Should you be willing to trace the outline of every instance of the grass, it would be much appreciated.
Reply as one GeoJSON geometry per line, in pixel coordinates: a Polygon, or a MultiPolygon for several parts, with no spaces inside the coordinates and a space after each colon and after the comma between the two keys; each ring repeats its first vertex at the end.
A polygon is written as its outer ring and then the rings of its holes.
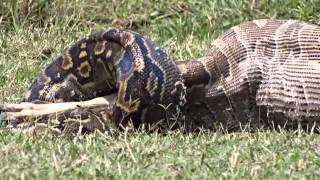
{"type": "MultiPolygon", "coordinates": [[[[314,179],[320,176],[320,139],[318,134],[307,134],[302,132],[259,130],[253,133],[243,132],[225,134],[220,132],[205,131],[200,133],[186,134],[176,131],[161,133],[147,133],[142,130],[127,133],[118,132],[95,133],[90,135],[72,137],[65,135],[57,137],[50,134],[28,135],[9,131],[2,127],[0,131],[0,174],[3,179],[16,178],[62,178],[87,179],[91,178],[134,179],[182,178],[189,179],[197,178],[216,179],[257,179],[261,178],[272,179],[276,178],[297,179],[305,178],[314,179]]],[[[262,18],[292,18],[317,23],[320,17],[320,0],[205,0],[200,1],[192,0],[183,1],[179,0],[167,1],[163,0],[143,1],[145,0],[109,1],[50,0],[5,0],[0,3],[0,99],[4,101],[17,102],[20,98],[28,85],[50,60],[74,41],[96,30],[106,27],[126,27],[149,36],[168,52],[173,59],[189,59],[201,55],[218,35],[230,27],[246,20],[262,18]]]]}
{"type": "Polygon", "coordinates": [[[195,134],[183,134],[179,132],[170,132],[166,134],[147,134],[142,131],[131,133],[126,137],[126,133],[102,134],[96,134],[71,138],[65,137],[53,137],[49,135],[39,136],[29,136],[1,131],[1,150],[0,173],[6,177],[16,178],[20,177],[55,178],[98,178],[133,179],[178,178],[196,179],[209,178],[223,178],[227,179],[254,178],[284,178],[288,179],[315,178],[319,176],[320,138],[316,135],[297,134],[290,132],[276,133],[269,131],[257,132],[253,134],[244,132],[225,134],[206,132],[195,134]]]}

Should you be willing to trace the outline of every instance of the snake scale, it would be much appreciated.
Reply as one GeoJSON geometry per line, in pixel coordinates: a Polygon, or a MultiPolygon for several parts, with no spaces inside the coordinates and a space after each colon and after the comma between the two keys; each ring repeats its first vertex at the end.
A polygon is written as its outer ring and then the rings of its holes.
{"type": "Polygon", "coordinates": [[[229,29],[216,39],[202,57],[184,61],[172,61],[165,52],[149,39],[135,32],[119,29],[110,29],[94,33],[80,40],[74,44],[52,62],[30,86],[22,102],[45,101],[53,102],[62,101],[80,101],[117,92],[117,99],[113,108],[112,119],[121,124],[131,119],[135,127],[146,121],[163,117],[164,113],[156,107],[160,104],[173,107],[174,112],[180,107],[194,125],[199,123],[203,126],[212,126],[205,123],[218,122],[232,128],[235,124],[253,122],[297,125],[299,121],[305,125],[311,125],[320,120],[320,26],[296,20],[280,20],[262,19],[242,23],[229,29]]]}

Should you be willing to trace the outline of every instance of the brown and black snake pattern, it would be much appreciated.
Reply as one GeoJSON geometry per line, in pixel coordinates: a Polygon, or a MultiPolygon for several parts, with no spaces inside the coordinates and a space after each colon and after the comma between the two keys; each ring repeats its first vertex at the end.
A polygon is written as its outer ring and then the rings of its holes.
{"type": "Polygon", "coordinates": [[[136,126],[140,124],[146,119],[155,121],[164,117],[166,114],[165,110],[159,104],[170,107],[174,110],[179,106],[180,100],[175,97],[180,97],[176,88],[182,80],[179,75],[177,67],[161,49],[148,39],[137,33],[126,30],[116,29],[110,29],[94,33],[80,40],[74,44],[52,62],[45,69],[31,85],[22,101],[23,102],[54,102],[77,101],[88,100],[100,96],[105,96],[113,93],[117,93],[117,98],[114,105],[112,113],[112,119],[118,124],[127,124],[129,120],[136,126]]]}
{"type": "MultiPolygon", "coordinates": [[[[212,46],[202,57],[186,63],[181,61],[178,65],[189,91],[187,101],[193,107],[190,109],[198,109],[203,114],[214,117],[215,121],[223,124],[229,128],[250,122],[255,123],[270,123],[288,127],[297,126],[299,121],[304,126],[312,126],[316,121],[320,122],[320,26],[307,23],[295,20],[255,20],[250,22],[246,22],[232,28],[213,41],[212,46]],[[207,111],[203,110],[207,107],[207,111]]],[[[193,110],[194,116],[199,117],[197,110],[193,110]]]]}
{"type": "MultiPolygon", "coordinates": [[[[187,91],[185,109],[186,116],[190,119],[191,124],[200,124],[205,127],[210,127],[213,122],[221,123],[228,127],[232,128],[240,123],[257,122],[269,123],[270,122],[283,125],[288,124],[297,125],[299,121],[309,126],[320,120],[320,26],[294,20],[254,20],[233,27],[213,41],[212,45],[202,57],[189,61],[181,61],[174,64],[167,55],[150,41],[138,34],[129,31],[113,29],[99,32],[79,41],[53,62],[46,69],[31,86],[23,101],[33,101],[37,100],[56,101],[84,100],[116,92],[118,94],[116,103],[114,107],[114,120],[120,122],[125,116],[132,119],[138,125],[146,119],[146,112],[158,104],[179,104],[174,97],[180,97],[183,92],[177,92],[175,86],[182,79],[187,91]]],[[[154,117],[158,115],[151,112],[152,116],[147,117],[154,117]]]]}

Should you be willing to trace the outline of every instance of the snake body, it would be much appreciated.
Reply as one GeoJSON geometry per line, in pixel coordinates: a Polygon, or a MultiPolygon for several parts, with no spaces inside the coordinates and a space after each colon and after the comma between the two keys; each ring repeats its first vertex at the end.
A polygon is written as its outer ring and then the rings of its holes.
{"type": "MultiPolygon", "coordinates": [[[[188,61],[179,61],[175,63],[158,47],[151,41],[139,34],[130,31],[117,29],[105,30],[91,35],[77,42],[48,66],[42,74],[31,85],[23,101],[59,101],[84,100],[116,92],[117,100],[114,109],[114,119],[119,122],[125,119],[132,119],[137,125],[145,120],[149,111],[159,104],[181,106],[181,97],[185,93],[176,90],[178,82],[183,82],[186,88],[186,97],[185,112],[194,121],[208,119],[226,124],[232,122],[245,123],[255,119],[267,122],[271,121],[286,125],[287,121],[312,123],[319,121],[320,111],[320,26],[296,20],[270,20],[264,19],[245,22],[231,28],[213,41],[212,45],[202,57],[188,61]]],[[[152,110],[152,117],[156,116],[152,110]]]]}
{"type": "Polygon", "coordinates": [[[189,96],[188,101],[193,104],[200,104],[192,107],[202,110],[207,107],[208,110],[204,113],[213,115],[215,120],[224,124],[228,127],[233,126],[240,123],[245,124],[252,121],[272,123],[281,125],[296,126],[300,123],[311,126],[320,119],[320,26],[296,20],[270,20],[264,19],[245,22],[230,29],[213,41],[212,45],[202,57],[186,63],[183,62],[178,65],[183,77],[187,82],[189,96]]]}
{"type": "Polygon", "coordinates": [[[157,108],[158,104],[168,105],[177,101],[174,91],[176,82],[181,81],[177,67],[169,58],[166,53],[158,47],[150,40],[137,33],[126,30],[116,29],[109,29],[94,33],[76,42],[50,64],[45,69],[31,85],[22,101],[23,102],[53,102],[76,101],[87,100],[99,96],[103,96],[117,92],[117,99],[113,108],[112,119],[119,124],[126,124],[130,119],[134,126],[137,126],[152,113],[152,118],[160,118],[164,116],[164,112],[157,108]]]}

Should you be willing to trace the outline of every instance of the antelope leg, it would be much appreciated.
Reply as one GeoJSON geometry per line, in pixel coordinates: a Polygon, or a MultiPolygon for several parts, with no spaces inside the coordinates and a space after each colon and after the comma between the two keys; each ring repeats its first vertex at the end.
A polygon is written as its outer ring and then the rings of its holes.
{"type": "Polygon", "coordinates": [[[25,103],[15,104],[7,103],[3,103],[0,107],[0,112],[3,111],[1,114],[2,118],[0,119],[15,119],[21,117],[30,117],[47,115],[57,113],[62,113],[67,111],[74,110],[80,108],[94,108],[103,107],[110,108],[113,106],[116,96],[117,95],[113,94],[108,96],[95,98],[87,101],[76,102],[72,102],[50,103],[43,104],[25,103]]]}

